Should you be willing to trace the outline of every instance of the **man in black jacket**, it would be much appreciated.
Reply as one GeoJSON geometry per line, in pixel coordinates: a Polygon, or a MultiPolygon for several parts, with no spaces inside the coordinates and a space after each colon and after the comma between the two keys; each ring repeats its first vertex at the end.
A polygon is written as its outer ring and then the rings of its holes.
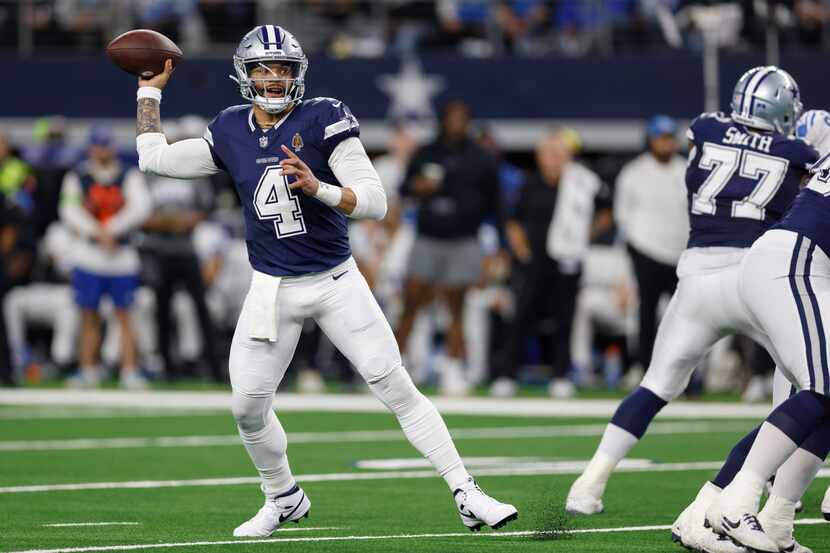
{"type": "Polygon", "coordinates": [[[414,199],[418,206],[416,238],[410,257],[404,294],[404,309],[396,333],[401,349],[404,353],[418,311],[439,295],[443,296],[449,309],[451,320],[447,338],[446,359],[439,368],[442,392],[455,395],[465,394],[468,386],[463,374],[464,342],[462,323],[464,300],[467,289],[480,279],[482,254],[478,239],[479,226],[489,217],[495,216],[497,226],[502,229],[497,161],[469,136],[470,110],[464,102],[456,100],[447,103],[442,112],[440,134],[436,140],[418,151],[409,166],[402,190],[403,195],[414,199]]]}

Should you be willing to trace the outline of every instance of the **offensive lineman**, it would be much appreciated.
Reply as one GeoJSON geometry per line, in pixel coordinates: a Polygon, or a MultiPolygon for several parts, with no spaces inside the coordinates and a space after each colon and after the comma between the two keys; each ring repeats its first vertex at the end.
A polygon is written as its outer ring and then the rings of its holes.
{"type": "MultiPolygon", "coordinates": [[[[586,469],[571,487],[565,508],[570,512],[591,514],[603,511],[602,496],[612,471],[644,434],[650,422],[665,405],[683,392],[694,369],[714,343],[724,336],[735,333],[748,335],[764,346],[778,362],[767,335],[757,329],[739,299],[738,280],[740,264],[749,247],[767,229],[780,219],[797,194],[801,180],[818,155],[807,143],[789,135],[802,109],[798,85],[787,72],[773,66],[752,68],[740,78],[734,89],[731,115],[703,114],[692,123],[688,135],[691,147],[686,178],[689,202],[691,231],[688,247],[678,265],[679,284],[659,328],[652,362],[640,386],[622,402],[605,431],[597,451],[586,469]]],[[[715,538],[702,524],[703,512],[695,512],[701,524],[689,523],[690,531],[677,535],[687,547],[724,551],[738,550],[728,540],[715,538]]]]}
{"type": "Polygon", "coordinates": [[[193,178],[226,171],[232,176],[243,206],[249,259],[255,272],[231,345],[229,368],[233,393],[232,408],[242,441],[261,476],[265,502],[257,514],[234,530],[234,536],[269,536],[286,522],[306,517],[311,503],[292,475],[286,454],[286,435],[272,408],[273,396],[293,356],[304,318],[311,317],[364,377],[373,393],[395,414],[407,438],[433,465],[452,490],[463,524],[474,531],[486,525],[497,529],[518,516],[516,508],[485,495],[468,474],[443,421],[433,404],[415,388],[403,366],[393,333],[352,258],[347,235],[347,217],[381,219],[387,210],[384,189],[359,139],[359,124],[346,105],[332,98],[303,99],[307,59],[295,37],[275,24],[255,27],[242,38],[233,60],[241,95],[252,104],[225,108],[208,126],[203,139],[187,139],[168,146],[160,125],[160,95],[172,72],[172,62],[168,59],[163,73],[147,80],[139,80],[136,142],[141,170],[172,177],[193,178]]]}

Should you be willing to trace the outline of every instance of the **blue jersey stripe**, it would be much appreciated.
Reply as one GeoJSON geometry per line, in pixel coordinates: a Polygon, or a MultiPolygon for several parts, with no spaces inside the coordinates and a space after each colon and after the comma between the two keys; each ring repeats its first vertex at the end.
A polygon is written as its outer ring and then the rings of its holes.
{"type": "Polygon", "coordinates": [[[824,331],[823,323],[819,306],[816,295],[810,282],[810,273],[813,256],[816,246],[816,242],[811,242],[808,249],[804,272],[804,284],[813,309],[819,342],[820,350],[821,369],[823,376],[823,392],[826,396],[830,391],[828,388],[828,374],[827,351],[827,346],[824,331]]]}
{"type": "Polygon", "coordinates": [[[798,289],[796,281],[796,274],[799,256],[804,236],[799,234],[797,238],[792,257],[789,275],[789,280],[791,289],[796,305],[802,329],[802,334],[804,338],[804,344],[810,380],[810,388],[815,389],[815,375],[812,358],[812,345],[805,310],[798,289]]]}

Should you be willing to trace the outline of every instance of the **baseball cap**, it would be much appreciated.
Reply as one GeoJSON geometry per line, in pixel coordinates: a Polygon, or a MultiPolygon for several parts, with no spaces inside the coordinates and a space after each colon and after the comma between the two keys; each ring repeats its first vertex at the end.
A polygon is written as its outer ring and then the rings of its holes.
{"type": "Polygon", "coordinates": [[[678,125],[674,119],[665,115],[656,115],[649,120],[646,127],[647,137],[650,139],[665,135],[673,135],[677,133],[678,125]]]}
{"type": "Polygon", "coordinates": [[[89,138],[89,145],[108,147],[113,145],[114,141],[114,135],[110,127],[99,125],[95,125],[90,129],[89,138]]]}

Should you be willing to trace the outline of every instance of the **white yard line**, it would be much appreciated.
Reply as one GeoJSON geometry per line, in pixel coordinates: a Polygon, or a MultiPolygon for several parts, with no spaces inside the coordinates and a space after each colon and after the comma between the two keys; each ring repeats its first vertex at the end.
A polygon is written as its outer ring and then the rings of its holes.
{"type": "MultiPolygon", "coordinates": [[[[66,390],[2,389],[0,393],[0,405],[73,406],[88,408],[113,408],[164,409],[172,406],[178,409],[230,410],[231,392],[141,391],[100,390],[90,391],[66,390]]],[[[504,416],[525,416],[610,417],[621,401],[617,400],[553,400],[545,398],[518,398],[504,399],[475,397],[463,398],[449,398],[437,397],[432,399],[439,411],[449,414],[504,416]]],[[[386,408],[374,396],[355,394],[305,394],[277,393],[274,406],[280,411],[386,412],[386,408]]],[[[765,418],[771,409],[769,404],[754,404],[675,401],[662,410],[659,416],[691,419],[712,418],[765,418]]]]}
{"type": "MultiPolygon", "coordinates": [[[[260,477],[232,477],[222,478],[175,480],[160,480],[34,485],[0,487],[0,494],[117,489],[146,489],[196,486],[203,487],[254,484],[260,483],[260,477]]],[[[483,468],[475,470],[477,476],[563,475],[580,474],[587,465],[587,461],[536,463],[511,467],[483,468]]],[[[361,473],[338,473],[297,475],[296,479],[301,482],[363,481],[376,480],[438,478],[433,470],[419,470],[417,471],[396,471],[361,473]]],[[[627,465],[624,460],[617,472],[670,472],[700,470],[715,470],[721,466],[722,461],[656,464],[636,462],[627,465]]]]}
{"type": "Polygon", "coordinates": [[[82,527],[105,526],[136,526],[142,524],[139,522],[113,521],[115,522],[78,522],[60,523],[42,524],[43,527],[61,528],[62,527],[82,527]]]}
{"type": "MultiPolygon", "coordinates": [[[[535,531],[491,532],[472,533],[468,532],[376,535],[328,536],[293,538],[272,538],[236,540],[184,542],[78,547],[54,549],[28,550],[14,551],[8,553],[79,553],[113,551],[122,551],[147,549],[180,548],[219,545],[260,544],[286,542],[322,542],[355,541],[443,538],[462,538],[477,539],[523,537],[537,535],[535,531]]],[[[563,533],[573,534],[618,533],[669,530],[671,525],[652,525],[627,527],[569,530],[563,533]]],[[[796,520],[795,524],[800,525],[827,524],[823,519],[803,519],[796,520]]]]}
{"type": "MultiPolygon", "coordinates": [[[[237,446],[242,444],[237,434],[232,435],[153,437],[90,439],[42,440],[0,441],[0,451],[78,450],[87,449],[119,449],[123,448],[237,446]]],[[[455,439],[527,439],[601,436],[607,426],[603,424],[587,425],[533,426],[477,428],[459,428],[450,431],[455,439]]],[[[398,429],[392,430],[325,432],[310,432],[288,433],[288,439],[290,444],[405,441],[405,435],[398,429]]],[[[738,422],[656,422],[649,427],[649,435],[727,433],[748,431],[750,424],[738,422]]]]}

